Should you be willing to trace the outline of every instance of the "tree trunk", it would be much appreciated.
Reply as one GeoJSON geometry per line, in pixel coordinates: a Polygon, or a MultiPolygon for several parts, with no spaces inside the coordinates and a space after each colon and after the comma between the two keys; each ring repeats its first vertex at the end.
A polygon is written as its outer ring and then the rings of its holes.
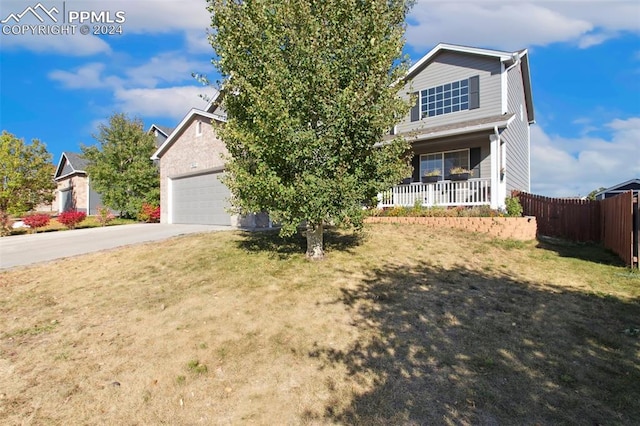
{"type": "Polygon", "coordinates": [[[306,237],[307,235],[307,250],[306,255],[308,259],[315,260],[321,260],[324,258],[323,243],[323,224],[314,224],[308,223],[307,226],[306,237]]]}

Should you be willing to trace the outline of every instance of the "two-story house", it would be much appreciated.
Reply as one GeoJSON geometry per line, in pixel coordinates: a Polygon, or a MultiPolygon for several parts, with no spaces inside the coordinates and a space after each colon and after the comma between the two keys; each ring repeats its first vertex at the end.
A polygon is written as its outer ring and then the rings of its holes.
{"type": "Polygon", "coordinates": [[[231,192],[220,179],[225,175],[225,164],[228,152],[224,143],[217,135],[215,124],[224,123],[228,117],[220,102],[219,93],[216,94],[204,109],[192,108],[175,128],[169,132],[150,159],[159,164],[160,174],[161,206],[161,222],[178,224],[207,224],[251,228],[270,226],[269,217],[264,214],[237,215],[229,211],[231,192]]]}
{"type": "Polygon", "coordinates": [[[439,44],[413,65],[399,85],[401,95],[412,99],[414,104],[409,114],[391,131],[391,135],[401,135],[410,141],[413,153],[413,175],[401,184],[382,194],[380,206],[413,205],[417,202],[426,206],[490,205],[493,209],[504,206],[504,200],[512,190],[530,191],[530,124],[535,122],[527,50],[508,52],[446,44],[439,44]],[[452,174],[459,168],[470,171],[468,175],[452,174]]]}
{"type": "MultiPolygon", "coordinates": [[[[507,52],[443,44],[439,44],[412,67],[402,81],[397,82],[399,93],[416,102],[410,113],[391,132],[404,136],[411,142],[413,153],[413,174],[407,183],[398,185],[382,194],[380,206],[406,205],[413,206],[416,202],[428,206],[491,205],[494,209],[503,206],[505,198],[513,189],[528,191],[530,186],[529,155],[529,125],[534,121],[527,51],[507,52]],[[451,172],[456,167],[471,170],[467,180],[457,180],[451,172]],[[437,169],[440,173],[435,182],[421,182],[424,174],[433,174],[437,169]]],[[[196,223],[241,226],[268,226],[268,219],[265,214],[242,217],[228,212],[230,192],[220,179],[225,174],[225,159],[228,153],[224,144],[217,135],[212,122],[225,122],[226,116],[217,93],[204,110],[192,108],[173,131],[167,131],[152,159],[160,163],[161,187],[161,222],[166,223],[196,223]]]]}

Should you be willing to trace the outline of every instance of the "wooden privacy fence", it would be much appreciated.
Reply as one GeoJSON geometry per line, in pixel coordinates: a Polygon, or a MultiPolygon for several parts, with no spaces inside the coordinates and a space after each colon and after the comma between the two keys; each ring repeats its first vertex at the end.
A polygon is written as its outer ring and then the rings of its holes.
{"type": "Polygon", "coordinates": [[[524,215],[535,216],[538,228],[538,235],[557,237],[580,242],[600,242],[621,257],[628,266],[638,265],[639,207],[638,198],[631,191],[606,200],[588,200],[552,198],[525,193],[514,193],[520,200],[524,215]]]}

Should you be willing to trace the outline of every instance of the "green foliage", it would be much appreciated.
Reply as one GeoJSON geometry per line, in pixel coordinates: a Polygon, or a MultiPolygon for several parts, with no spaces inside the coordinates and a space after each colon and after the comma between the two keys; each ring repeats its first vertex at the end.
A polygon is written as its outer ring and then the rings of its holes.
{"type": "Polygon", "coordinates": [[[500,217],[504,215],[498,211],[494,210],[487,206],[461,207],[463,206],[449,208],[436,206],[432,207],[423,207],[418,204],[411,207],[404,207],[400,206],[384,209],[380,209],[376,208],[368,210],[367,214],[370,216],[383,217],[500,217]]]}
{"type": "Polygon", "coordinates": [[[199,360],[190,360],[187,365],[188,370],[189,370],[194,373],[199,374],[203,374],[207,373],[208,369],[208,368],[205,364],[201,364],[199,360]]]}
{"type": "Polygon", "coordinates": [[[606,189],[605,187],[600,187],[600,188],[593,190],[588,194],[586,198],[589,200],[596,200],[596,194],[606,189]]]}
{"type": "Polygon", "coordinates": [[[87,171],[97,192],[101,194],[103,203],[108,207],[116,211],[120,211],[126,217],[135,218],[145,202],[159,205],[159,170],[150,159],[155,149],[155,138],[144,131],[142,122],[139,118],[129,119],[126,114],[113,114],[109,119],[109,125],[99,125],[99,133],[93,137],[99,142],[98,146],[82,146],[83,155],[88,161],[87,171]]]}
{"type": "Polygon", "coordinates": [[[394,83],[406,72],[406,61],[401,58],[405,18],[409,5],[407,1],[380,1],[356,2],[339,0],[311,1],[306,0],[231,2],[224,0],[209,0],[208,10],[213,13],[211,42],[216,55],[214,63],[223,77],[224,105],[230,119],[219,131],[232,157],[227,165],[228,175],[225,182],[232,191],[234,207],[240,212],[268,211],[273,220],[282,224],[281,235],[292,235],[299,224],[306,221],[310,228],[327,224],[361,227],[364,214],[362,208],[380,191],[388,188],[410,173],[407,143],[399,137],[379,147],[385,132],[399,121],[410,109],[409,101],[401,98],[394,83]]]}
{"type": "Polygon", "coordinates": [[[19,139],[5,130],[0,136],[0,213],[19,215],[31,210],[40,203],[53,201],[55,185],[53,178],[55,166],[51,163],[52,157],[43,143],[36,139],[32,140],[31,144],[25,144],[23,139],[19,139]]]}
{"type": "Polygon", "coordinates": [[[521,217],[523,214],[523,208],[517,196],[514,196],[505,198],[505,203],[507,215],[511,217],[521,217]]]}

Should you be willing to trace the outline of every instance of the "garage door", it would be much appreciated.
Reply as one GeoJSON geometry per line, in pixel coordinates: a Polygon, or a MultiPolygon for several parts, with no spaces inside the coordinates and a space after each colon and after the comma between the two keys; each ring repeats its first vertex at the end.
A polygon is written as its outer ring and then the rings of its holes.
{"type": "Polygon", "coordinates": [[[218,179],[225,173],[218,172],[186,177],[172,180],[172,222],[178,224],[200,224],[231,225],[230,215],[224,210],[229,207],[230,190],[218,179]]]}

